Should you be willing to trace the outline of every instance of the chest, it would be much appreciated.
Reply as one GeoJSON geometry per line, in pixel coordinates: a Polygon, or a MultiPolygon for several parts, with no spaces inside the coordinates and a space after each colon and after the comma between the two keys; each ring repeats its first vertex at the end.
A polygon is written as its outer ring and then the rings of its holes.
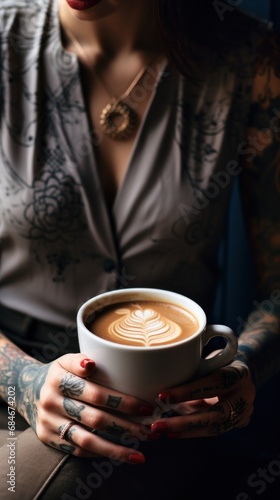
{"type": "Polygon", "coordinates": [[[155,84],[155,76],[151,85],[145,85],[145,80],[142,79],[129,95],[120,101],[120,107],[115,111],[111,108],[112,111],[107,115],[107,130],[111,125],[117,130],[122,130],[128,122],[126,137],[114,137],[104,129],[102,115],[107,108],[111,105],[114,99],[118,99],[118,97],[109,95],[103,85],[94,78],[92,74],[88,69],[84,68],[81,73],[82,84],[85,102],[92,139],[93,151],[96,160],[96,164],[100,181],[108,207],[113,204],[117,192],[124,178],[132,157],[136,142],[151,101],[155,84]]]}

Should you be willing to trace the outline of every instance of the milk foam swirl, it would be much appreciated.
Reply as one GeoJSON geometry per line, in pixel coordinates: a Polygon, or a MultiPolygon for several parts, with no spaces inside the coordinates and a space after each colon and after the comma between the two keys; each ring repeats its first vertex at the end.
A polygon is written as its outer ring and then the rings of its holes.
{"type": "Polygon", "coordinates": [[[137,345],[148,346],[158,345],[176,341],[176,339],[181,335],[181,327],[177,324],[150,308],[143,308],[139,307],[133,311],[126,309],[119,309],[115,311],[118,314],[122,315],[122,317],[111,324],[109,328],[109,333],[112,339],[116,338],[116,337],[124,341],[127,340],[137,345]]]}

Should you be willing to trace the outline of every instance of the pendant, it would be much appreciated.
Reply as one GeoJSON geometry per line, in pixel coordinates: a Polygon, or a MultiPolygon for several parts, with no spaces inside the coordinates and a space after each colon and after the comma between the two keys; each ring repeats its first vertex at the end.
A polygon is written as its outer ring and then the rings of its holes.
{"type": "Polygon", "coordinates": [[[113,139],[118,140],[125,140],[129,138],[135,130],[137,119],[135,112],[127,105],[123,101],[119,101],[114,98],[111,102],[105,106],[101,113],[100,118],[100,125],[103,132],[107,135],[113,139]]]}

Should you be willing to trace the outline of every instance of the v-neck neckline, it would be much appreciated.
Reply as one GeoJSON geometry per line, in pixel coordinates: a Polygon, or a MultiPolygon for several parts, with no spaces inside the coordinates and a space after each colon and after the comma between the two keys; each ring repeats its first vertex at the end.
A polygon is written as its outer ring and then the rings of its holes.
{"type": "Polygon", "coordinates": [[[162,61],[160,69],[158,72],[154,86],[141,120],[139,127],[137,131],[125,169],[123,178],[116,192],[116,195],[112,204],[111,211],[115,212],[116,208],[125,188],[126,180],[131,171],[132,170],[136,153],[141,144],[143,136],[143,131],[147,124],[147,120],[150,113],[152,107],[154,103],[158,85],[162,77],[162,75],[166,67],[167,63],[166,61],[162,61]]]}
{"type": "MultiPolygon", "coordinates": [[[[98,183],[98,188],[102,195],[103,203],[110,216],[110,221],[112,215],[114,215],[119,200],[122,196],[124,188],[125,190],[126,179],[133,167],[136,152],[142,139],[143,133],[147,123],[147,120],[154,102],[157,91],[157,87],[162,77],[162,75],[167,65],[167,61],[162,61],[156,79],[153,89],[134,139],[128,159],[124,170],[124,174],[116,192],[113,202],[109,205],[107,202],[105,194],[102,186],[97,163],[98,161],[95,146],[91,142],[90,152],[92,168],[94,169],[96,178],[98,183]]],[[[86,136],[91,137],[91,119],[86,105],[86,101],[83,89],[83,84],[81,78],[80,65],[78,57],[76,54],[71,53],[75,59],[77,68],[79,75],[79,94],[84,112],[84,119],[86,123],[86,128],[83,129],[86,131],[86,136]]],[[[68,53],[63,46],[61,47],[68,53]]]]}
{"type": "Polygon", "coordinates": [[[127,197],[131,198],[131,183],[135,188],[135,199],[140,197],[142,179],[148,175],[146,167],[140,176],[139,168],[141,149],[146,148],[146,144],[150,139],[154,124],[154,120],[149,121],[147,117],[154,116],[151,112],[153,107],[161,109],[159,99],[163,97],[161,93],[165,91],[161,88],[165,75],[169,75],[169,66],[167,61],[161,61],[158,73],[154,87],[140,123],[128,161],[124,176],[119,186],[114,200],[110,208],[108,207],[101,183],[97,167],[95,150],[91,142],[91,132],[90,121],[86,106],[82,85],[79,60],[77,55],[65,49],[62,40],[62,28],[60,18],[55,12],[55,20],[56,38],[61,58],[71,58],[71,73],[76,82],[75,101],[79,106],[80,112],[74,140],[72,131],[62,123],[62,133],[65,137],[66,143],[70,146],[69,160],[76,169],[88,201],[89,208],[94,216],[94,224],[92,228],[102,243],[105,253],[109,251],[113,259],[118,260],[120,254],[119,242],[129,216],[128,210],[125,206],[127,197]],[[75,144],[86,142],[87,153],[80,155],[80,162],[75,152],[76,148],[75,144]],[[138,180],[133,182],[134,174],[138,180]]]}
{"type": "MultiPolygon", "coordinates": [[[[126,179],[133,165],[135,154],[142,137],[144,129],[146,125],[148,116],[154,103],[158,85],[160,82],[168,64],[166,60],[162,60],[160,65],[153,89],[144,112],[133,143],[124,171],[124,175],[118,188],[112,204],[109,206],[107,202],[98,171],[96,150],[94,144],[90,141],[89,155],[91,158],[90,164],[95,174],[95,179],[98,184],[98,191],[102,194],[103,204],[109,214],[109,219],[114,214],[118,201],[121,197],[126,181],[126,179]]],[[[75,64],[75,69],[78,75],[78,95],[81,105],[81,107],[84,111],[82,120],[83,122],[82,129],[86,137],[92,137],[91,119],[88,111],[82,83],[80,62],[78,56],[74,53],[65,49],[62,40],[62,33],[63,27],[60,19],[59,10],[59,4],[57,0],[55,0],[57,12],[57,21],[56,25],[58,32],[58,40],[60,44],[61,51],[68,57],[70,56],[75,64]]]]}

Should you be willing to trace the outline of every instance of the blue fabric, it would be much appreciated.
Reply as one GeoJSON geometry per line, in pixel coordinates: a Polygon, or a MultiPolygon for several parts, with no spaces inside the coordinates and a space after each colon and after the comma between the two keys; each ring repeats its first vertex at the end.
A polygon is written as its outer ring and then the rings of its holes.
{"type": "Polygon", "coordinates": [[[270,0],[270,12],[271,20],[273,21],[274,25],[276,31],[280,34],[280,4],[279,0],[270,0]]]}
{"type": "MultiPolygon", "coordinates": [[[[241,9],[252,13],[261,18],[271,20],[273,23],[277,32],[280,33],[280,0],[240,0],[239,7],[241,9]]],[[[236,6],[238,2],[234,4],[233,0],[228,0],[228,3],[236,6]]]]}
{"type": "MultiPolygon", "coordinates": [[[[252,285],[253,277],[250,256],[242,213],[238,184],[236,184],[233,190],[229,214],[228,230],[221,248],[220,259],[222,271],[221,283],[218,292],[214,313],[214,319],[229,325],[236,333],[240,333],[243,323],[251,309],[254,298],[252,285]]],[[[279,394],[280,378],[280,372],[263,386],[258,392],[255,403],[255,411],[249,426],[243,429],[238,429],[221,438],[222,448],[225,458],[228,450],[236,450],[237,459],[247,451],[251,456],[255,455],[259,467],[262,456],[267,464],[278,455],[280,438],[279,427],[280,405],[274,394],[279,394]]],[[[280,0],[243,0],[242,8],[246,9],[264,18],[270,19],[274,24],[276,30],[280,35],[280,0]]],[[[264,500],[280,500],[280,491],[277,496],[264,496],[264,500]]],[[[254,498],[241,493],[240,498],[254,498]]],[[[279,481],[276,487],[280,488],[279,481]]]]}
{"type": "MultiPolygon", "coordinates": [[[[252,307],[253,298],[252,285],[252,271],[249,251],[247,241],[246,231],[243,220],[239,196],[238,186],[236,185],[233,191],[229,216],[228,230],[223,244],[221,248],[220,259],[222,271],[222,277],[213,314],[215,316],[210,319],[221,321],[227,324],[237,332],[240,332],[242,323],[246,318],[252,307]]],[[[280,0],[242,0],[238,7],[243,10],[250,12],[264,19],[268,19],[273,22],[276,31],[280,34],[280,0]]],[[[232,0],[227,0],[230,5],[238,5],[232,0]]]]}
{"type": "Polygon", "coordinates": [[[220,259],[222,271],[220,285],[217,294],[213,320],[226,324],[239,334],[246,319],[248,314],[252,308],[253,296],[252,285],[253,279],[252,268],[246,233],[246,229],[244,224],[238,185],[236,181],[232,195],[228,219],[228,229],[226,233],[225,238],[220,250],[220,259]]]}
{"type": "MultiPolygon", "coordinates": [[[[241,0],[240,4],[240,8],[247,11],[252,12],[257,15],[263,18],[269,19],[270,17],[270,0],[241,0]]],[[[230,5],[231,4],[236,5],[239,3],[237,2],[233,2],[229,0],[230,5]]],[[[279,3],[279,0],[275,0],[278,1],[279,3]]]]}

